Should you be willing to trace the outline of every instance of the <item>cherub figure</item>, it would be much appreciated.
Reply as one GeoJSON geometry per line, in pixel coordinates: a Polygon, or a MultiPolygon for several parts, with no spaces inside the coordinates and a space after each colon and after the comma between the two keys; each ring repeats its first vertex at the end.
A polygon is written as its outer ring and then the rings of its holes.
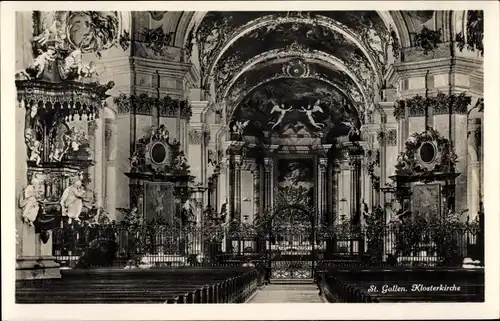
{"type": "Polygon", "coordinates": [[[273,113],[279,112],[280,114],[279,118],[273,126],[271,130],[272,130],[282,122],[287,112],[289,112],[292,108],[292,106],[286,110],[284,104],[279,105],[275,102],[271,100],[274,106],[271,111],[270,114],[275,114],[273,113]]]}
{"type": "Polygon", "coordinates": [[[233,132],[236,132],[241,140],[244,130],[247,126],[248,125],[250,120],[248,120],[244,122],[236,121],[234,127],[233,132]]]}
{"type": "Polygon", "coordinates": [[[55,61],[55,57],[56,53],[55,47],[49,46],[45,52],[39,50],[39,54],[34,60],[32,64],[28,66],[25,70],[18,73],[24,76],[28,79],[31,79],[33,76],[36,80],[42,76],[45,69],[51,62],[55,61]]]}
{"type": "Polygon", "coordinates": [[[139,161],[139,160],[137,152],[133,152],[135,153],[129,158],[130,163],[130,167],[133,168],[134,168],[138,165],[139,161]]]}
{"type": "Polygon", "coordinates": [[[24,189],[19,202],[19,206],[22,210],[22,215],[23,221],[31,226],[34,226],[34,221],[36,220],[39,210],[39,198],[41,195],[40,182],[39,178],[35,175],[33,175],[30,184],[24,189]]]}
{"type": "Polygon", "coordinates": [[[79,80],[81,77],[88,78],[93,78],[97,76],[98,76],[98,74],[94,62],[90,62],[89,64],[83,64],[79,75],[79,80]]]}
{"type": "Polygon", "coordinates": [[[313,113],[318,112],[324,113],[321,107],[319,106],[320,100],[319,100],[315,102],[313,106],[309,105],[308,104],[307,108],[301,107],[300,112],[304,112],[308,118],[312,126],[319,129],[323,128],[325,125],[321,123],[316,123],[316,122],[313,117],[313,113]]]}
{"type": "Polygon", "coordinates": [[[63,69],[67,76],[71,73],[75,75],[80,75],[83,67],[82,56],[82,52],[80,49],[76,49],[70,53],[65,59],[64,61],[64,65],[63,69]]]}
{"type": "Polygon", "coordinates": [[[68,223],[72,224],[71,223],[73,220],[78,221],[83,207],[83,198],[85,195],[85,190],[82,185],[81,177],[75,177],[72,184],[65,189],[61,197],[60,202],[61,207],[63,216],[67,216],[69,219],[68,223]]]}
{"type": "Polygon", "coordinates": [[[169,132],[164,124],[162,124],[161,126],[160,124],[158,131],[158,135],[160,140],[168,140],[169,136],[169,132]]]}

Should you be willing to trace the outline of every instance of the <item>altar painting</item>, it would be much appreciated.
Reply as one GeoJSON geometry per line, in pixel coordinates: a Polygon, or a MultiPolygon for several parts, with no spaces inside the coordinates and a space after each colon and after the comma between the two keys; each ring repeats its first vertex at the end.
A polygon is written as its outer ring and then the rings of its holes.
{"type": "Polygon", "coordinates": [[[283,158],[278,161],[277,185],[278,189],[278,194],[277,201],[283,204],[292,204],[306,206],[304,207],[314,206],[314,160],[311,158],[307,159],[289,159],[283,158]]]}
{"type": "Polygon", "coordinates": [[[428,220],[439,217],[441,213],[441,189],[439,184],[431,184],[419,185],[417,184],[413,186],[412,213],[424,216],[428,220]]]}
{"type": "Polygon", "coordinates": [[[147,183],[145,186],[145,218],[149,220],[155,218],[160,218],[171,224],[173,223],[173,215],[175,210],[173,196],[173,186],[169,184],[147,183]]]}

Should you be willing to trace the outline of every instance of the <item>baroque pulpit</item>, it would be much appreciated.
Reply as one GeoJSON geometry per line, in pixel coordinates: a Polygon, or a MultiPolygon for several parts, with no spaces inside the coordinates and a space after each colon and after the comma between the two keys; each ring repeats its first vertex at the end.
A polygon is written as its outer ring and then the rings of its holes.
{"type": "Polygon", "coordinates": [[[107,96],[106,91],[115,86],[112,81],[103,86],[97,81],[94,67],[92,63],[87,64],[82,61],[82,54],[94,50],[76,42],[72,37],[60,37],[67,30],[62,30],[80,17],[85,16],[85,12],[65,12],[56,17],[47,16],[44,21],[51,18],[60,23],[55,25],[59,33],[55,34],[43,30],[44,26],[39,16],[34,16],[35,32],[33,43],[34,61],[24,69],[16,73],[17,105],[25,110],[24,129],[24,140],[27,153],[25,161],[26,165],[27,184],[19,197],[20,218],[17,228],[22,240],[17,252],[16,279],[60,278],[59,266],[52,256],[52,230],[64,222],[77,221],[96,214],[96,210],[93,194],[87,187],[89,181],[85,176],[86,169],[93,164],[89,151],[89,142],[85,128],[81,128],[81,124],[89,123],[98,117],[107,96]]]}

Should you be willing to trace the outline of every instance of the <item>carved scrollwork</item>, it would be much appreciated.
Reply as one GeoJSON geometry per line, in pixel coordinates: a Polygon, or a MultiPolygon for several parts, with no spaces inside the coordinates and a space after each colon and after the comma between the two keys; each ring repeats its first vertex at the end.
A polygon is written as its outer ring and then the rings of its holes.
{"type": "Polygon", "coordinates": [[[467,10],[467,17],[466,32],[461,31],[460,33],[456,34],[455,40],[457,44],[461,53],[466,46],[469,51],[478,50],[483,57],[484,53],[484,47],[483,43],[484,31],[484,19],[482,10],[467,10]]]}
{"type": "Polygon", "coordinates": [[[319,170],[322,171],[326,171],[328,167],[328,159],[324,158],[320,158],[318,162],[319,170]]]}
{"type": "Polygon", "coordinates": [[[154,29],[148,28],[144,28],[141,34],[146,47],[147,48],[153,51],[154,55],[158,56],[163,55],[165,48],[168,48],[171,44],[174,36],[174,32],[165,33],[163,29],[163,25],[154,29]]]}
{"type": "Polygon", "coordinates": [[[453,150],[449,140],[443,137],[435,129],[429,128],[425,132],[412,134],[405,144],[405,151],[398,156],[398,162],[396,165],[396,175],[407,175],[412,176],[435,172],[453,172],[457,160],[457,156],[453,150]]]}
{"type": "Polygon", "coordinates": [[[387,131],[386,136],[386,144],[389,146],[396,146],[397,142],[397,130],[395,129],[391,129],[387,131]]]}
{"type": "Polygon", "coordinates": [[[472,99],[469,95],[468,97],[465,92],[458,94],[453,94],[449,95],[439,91],[436,96],[427,98],[417,95],[408,99],[398,101],[395,106],[394,113],[397,120],[405,116],[405,109],[408,110],[408,117],[414,117],[425,116],[425,108],[433,108],[433,115],[439,115],[451,113],[454,114],[466,114],[472,99]]]}
{"type": "Polygon", "coordinates": [[[396,60],[400,58],[401,47],[400,42],[395,31],[392,28],[390,29],[391,41],[393,55],[396,60]]]}
{"type": "Polygon", "coordinates": [[[195,128],[191,128],[189,132],[189,143],[194,145],[198,145],[202,144],[203,140],[203,131],[195,128]]]}
{"type": "Polygon", "coordinates": [[[145,93],[138,95],[129,95],[122,93],[119,96],[112,98],[117,108],[119,114],[128,113],[133,113],[147,115],[151,115],[152,106],[158,108],[160,118],[161,117],[173,117],[180,116],[181,119],[188,120],[192,117],[192,105],[186,100],[182,100],[172,99],[169,95],[159,99],[155,97],[151,97],[145,93]]]}
{"type": "Polygon", "coordinates": [[[441,36],[441,29],[435,30],[429,30],[427,27],[423,26],[420,32],[414,36],[415,47],[416,46],[423,50],[423,52],[426,56],[430,52],[438,48],[438,44],[442,43],[441,36]]]}
{"type": "Polygon", "coordinates": [[[189,167],[186,156],[180,148],[180,143],[175,139],[170,142],[169,132],[163,124],[156,128],[155,126],[151,127],[147,134],[136,142],[136,149],[130,159],[131,172],[140,173],[154,173],[163,175],[168,174],[174,174],[189,175],[189,167]]]}
{"type": "Polygon", "coordinates": [[[272,171],[274,163],[272,158],[270,158],[266,157],[265,159],[264,157],[264,167],[265,171],[269,172],[272,171]]]}
{"type": "Polygon", "coordinates": [[[118,42],[120,31],[121,20],[117,11],[56,11],[44,12],[36,11],[34,15],[35,28],[34,29],[34,50],[35,52],[49,45],[55,45],[57,50],[67,50],[71,51],[78,49],[85,53],[89,52],[93,52],[100,58],[101,52],[111,48],[118,42]]]}

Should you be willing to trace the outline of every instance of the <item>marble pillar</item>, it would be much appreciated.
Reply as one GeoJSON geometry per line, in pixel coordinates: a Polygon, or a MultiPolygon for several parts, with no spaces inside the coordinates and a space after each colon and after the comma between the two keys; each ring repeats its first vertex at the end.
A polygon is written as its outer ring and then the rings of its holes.
{"type": "Polygon", "coordinates": [[[255,221],[259,216],[261,212],[261,208],[260,203],[261,205],[260,196],[260,187],[261,167],[259,164],[255,164],[255,166],[252,172],[253,176],[253,211],[254,215],[253,220],[255,221]]]}
{"type": "Polygon", "coordinates": [[[264,210],[272,210],[273,204],[273,173],[274,163],[272,158],[271,157],[267,157],[265,158],[264,159],[264,210]]]}
{"type": "Polygon", "coordinates": [[[93,190],[95,194],[95,198],[96,206],[103,207],[103,181],[102,179],[104,175],[103,171],[104,165],[104,159],[103,155],[104,147],[104,127],[104,122],[101,117],[89,123],[89,133],[92,137],[93,147],[94,153],[93,157],[95,164],[91,167],[92,175],[92,182],[93,190]]]}
{"type": "Polygon", "coordinates": [[[337,223],[339,219],[340,212],[339,203],[340,205],[339,191],[341,187],[340,185],[339,187],[340,181],[340,169],[336,163],[332,167],[332,190],[331,188],[332,194],[331,198],[332,206],[331,205],[332,211],[331,216],[329,219],[329,223],[333,224],[337,223]]]}
{"type": "Polygon", "coordinates": [[[361,158],[357,155],[350,155],[349,165],[350,167],[350,182],[351,198],[350,198],[352,221],[355,225],[361,222],[361,213],[360,209],[361,193],[361,158]]]}
{"type": "Polygon", "coordinates": [[[230,222],[234,219],[235,215],[234,216],[235,210],[235,164],[234,160],[232,156],[231,155],[229,159],[228,170],[228,185],[227,183],[228,189],[228,196],[229,194],[228,203],[228,222],[230,222]]]}
{"type": "Polygon", "coordinates": [[[218,176],[217,191],[218,200],[219,208],[217,209],[220,213],[222,209],[222,205],[225,204],[229,201],[229,196],[228,192],[229,190],[229,181],[228,168],[229,170],[228,158],[223,157],[220,163],[220,172],[218,176]]]}
{"type": "Polygon", "coordinates": [[[106,201],[105,208],[106,212],[108,212],[110,220],[117,220],[122,219],[117,217],[116,206],[116,191],[117,187],[116,178],[117,173],[116,164],[116,159],[118,146],[117,125],[116,120],[112,119],[105,119],[105,130],[106,162],[106,186],[105,190],[106,198],[105,196],[106,201]]]}
{"type": "Polygon", "coordinates": [[[241,222],[241,211],[242,203],[241,205],[242,200],[241,193],[242,186],[241,182],[242,166],[242,162],[243,160],[241,155],[234,155],[234,207],[233,218],[240,222],[241,222]]]}
{"type": "Polygon", "coordinates": [[[469,122],[469,134],[467,143],[468,155],[468,160],[467,158],[469,176],[468,181],[468,210],[469,208],[468,216],[473,220],[479,212],[481,199],[481,159],[481,126],[480,119],[471,119],[469,122]]]}
{"type": "Polygon", "coordinates": [[[319,158],[318,163],[318,175],[317,179],[318,185],[317,183],[318,188],[317,195],[317,211],[318,215],[317,219],[319,224],[323,223],[326,217],[327,213],[326,214],[327,208],[327,196],[328,192],[327,187],[327,182],[326,178],[328,162],[327,158],[319,158]]]}

